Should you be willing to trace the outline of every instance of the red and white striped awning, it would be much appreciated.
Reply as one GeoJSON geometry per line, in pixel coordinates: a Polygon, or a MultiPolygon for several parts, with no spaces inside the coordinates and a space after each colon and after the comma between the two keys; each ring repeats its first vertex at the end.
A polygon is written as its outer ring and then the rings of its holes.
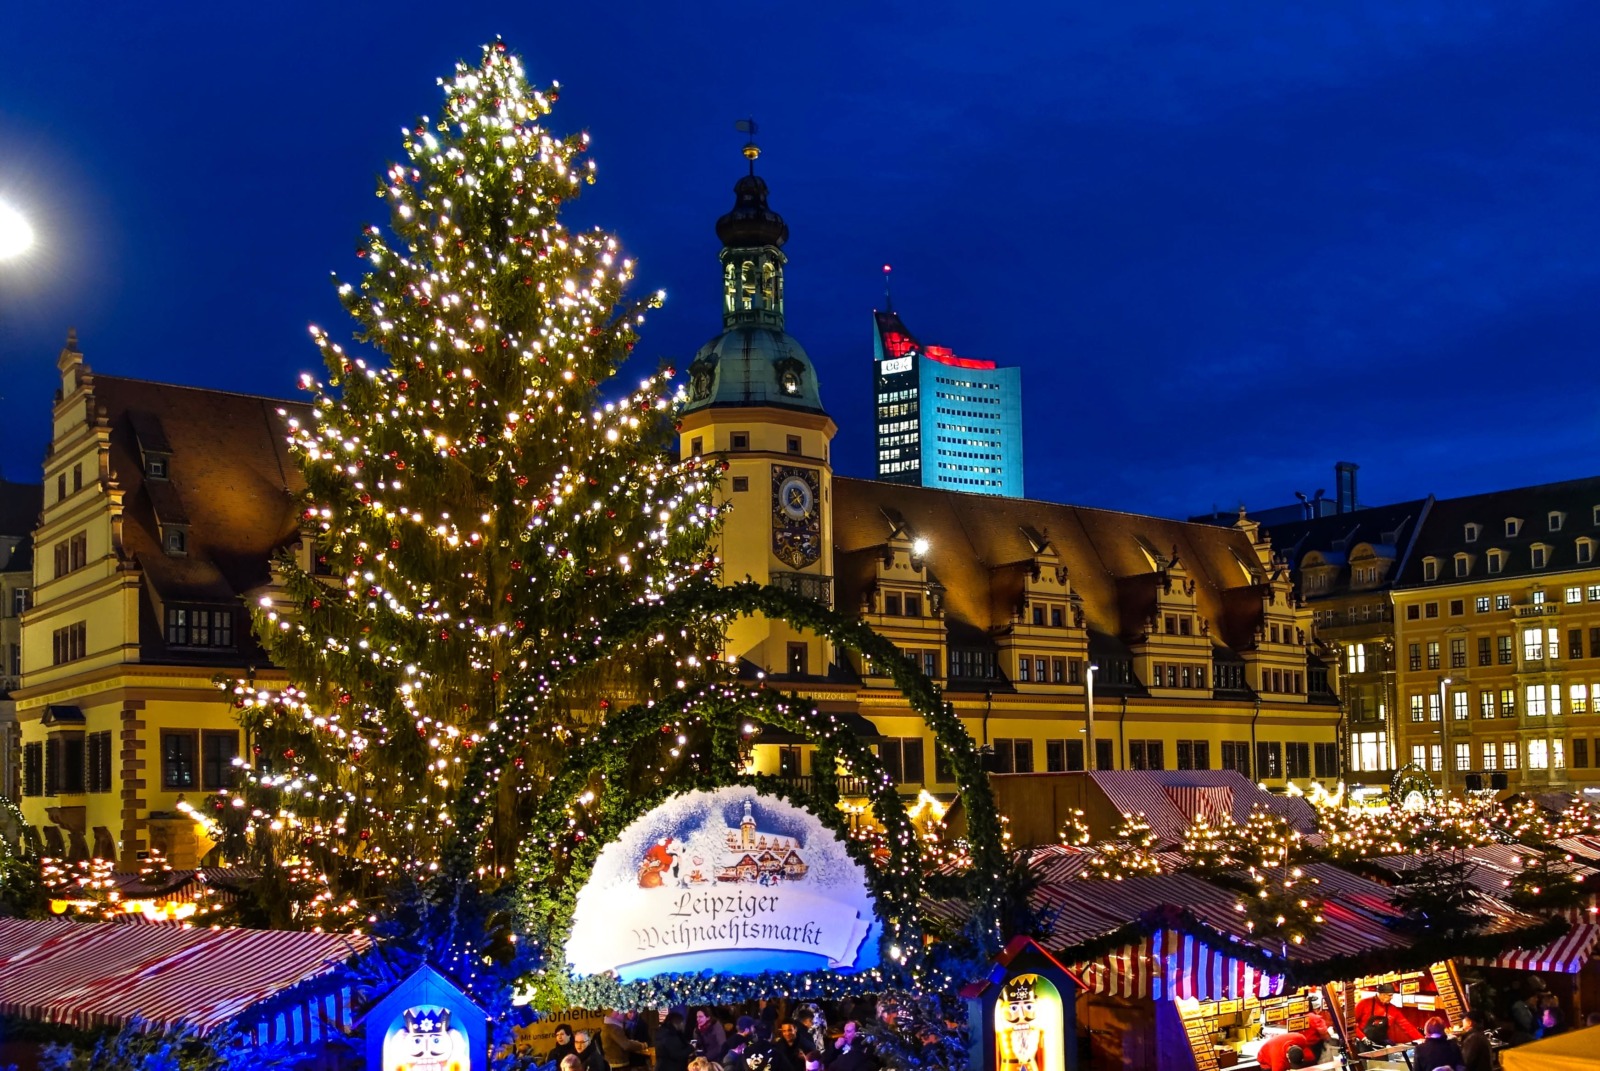
{"type": "Polygon", "coordinates": [[[1164,929],[1139,941],[1073,967],[1091,992],[1102,995],[1148,999],[1192,998],[1200,1001],[1270,996],[1282,991],[1283,976],[1266,973],[1192,936],[1164,929]]]}
{"type": "Polygon", "coordinates": [[[1568,973],[1579,973],[1600,939],[1600,925],[1587,923],[1573,926],[1566,935],[1542,947],[1527,950],[1517,949],[1509,951],[1491,959],[1481,958],[1462,959],[1465,963],[1514,969],[1568,973]]]}
{"type": "Polygon", "coordinates": [[[1192,822],[1203,817],[1208,823],[1213,825],[1232,820],[1233,810],[1233,788],[1228,786],[1166,785],[1165,792],[1182,814],[1192,822]]]}
{"type": "MultiPolygon", "coordinates": [[[[369,946],[367,937],[301,932],[202,929],[160,925],[126,926],[58,920],[0,920],[0,1014],[84,1028],[122,1027],[137,1019],[161,1028],[189,1023],[205,1032],[244,1015],[251,1007],[300,982],[332,971],[339,963],[369,946]]],[[[301,1019],[301,1034],[326,1011],[349,1023],[349,995],[322,993],[313,998],[301,1019]]],[[[295,1014],[285,1012],[262,1037],[264,1041],[293,1037],[295,1014]]]]}

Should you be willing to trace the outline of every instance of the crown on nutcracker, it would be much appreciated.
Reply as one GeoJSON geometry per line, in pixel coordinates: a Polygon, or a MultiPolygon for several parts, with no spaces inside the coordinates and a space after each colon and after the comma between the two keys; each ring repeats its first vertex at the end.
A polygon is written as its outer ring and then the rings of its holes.
{"type": "Polygon", "coordinates": [[[451,1012],[449,1008],[415,1008],[404,1012],[407,1033],[422,1035],[443,1034],[449,1032],[451,1012]]]}

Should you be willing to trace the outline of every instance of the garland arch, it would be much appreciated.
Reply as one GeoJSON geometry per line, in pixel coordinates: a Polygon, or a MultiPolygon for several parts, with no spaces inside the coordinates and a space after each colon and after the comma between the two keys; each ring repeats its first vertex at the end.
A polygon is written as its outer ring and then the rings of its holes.
{"type": "MultiPolygon", "coordinates": [[[[613,713],[595,732],[574,744],[543,798],[516,869],[523,892],[522,915],[551,955],[564,946],[576,898],[601,848],[630,822],[675,792],[745,783],[800,803],[836,831],[857,859],[867,851],[843,828],[836,788],[829,778],[818,779],[819,791],[803,792],[769,776],[733,774],[739,719],[753,714],[816,745],[825,769],[837,760],[868,782],[874,816],[883,828],[890,857],[886,865],[862,858],[885,920],[883,967],[856,976],[796,977],[767,975],[751,978],[675,976],[624,985],[610,978],[568,980],[563,957],[550,956],[546,969],[532,980],[536,1005],[616,1006],[620,1002],[727,1002],[762,995],[805,993],[816,997],[863,988],[862,979],[888,985],[895,971],[928,982],[937,968],[924,953],[918,910],[924,892],[967,898],[977,910],[979,940],[986,946],[996,945],[1005,865],[998,816],[974,742],[935,684],[870,627],[818,603],[774,587],[747,582],[722,587],[692,586],[613,620],[606,636],[589,650],[596,659],[690,621],[762,614],[811,631],[842,648],[876,660],[933,732],[936,746],[944,748],[966,809],[972,866],[960,876],[934,875],[924,882],[916,836],[894,783],[874,752],[800,697],[728,682],[709,683],[613,713]],[[606,786],[621,785],[620,775],[633,746],[654,734],[679,731],[695,721],[711,729],[712,743],[708,768],[642,792],[616,791],[582,800],[597,772],[606,786]],[[553,852],[568,844],[563,876],[538,851],[553,852]]],[[[539,688],[552,688],[581,669],[588,659],[551,669],[539,688]]]]}

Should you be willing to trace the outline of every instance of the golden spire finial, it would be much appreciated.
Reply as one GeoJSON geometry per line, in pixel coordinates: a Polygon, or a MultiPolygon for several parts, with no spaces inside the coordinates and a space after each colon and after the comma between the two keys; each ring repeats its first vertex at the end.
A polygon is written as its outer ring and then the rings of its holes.
{"type": "Polygon", "coordinates": [[[750,163],[750,173],[754,175],[754,164],[761,151],[754,141],[758,126],[753,118],[736,120],[736,129],[749,135],[749,139],[743,148],[742,153],[750,163]]]}

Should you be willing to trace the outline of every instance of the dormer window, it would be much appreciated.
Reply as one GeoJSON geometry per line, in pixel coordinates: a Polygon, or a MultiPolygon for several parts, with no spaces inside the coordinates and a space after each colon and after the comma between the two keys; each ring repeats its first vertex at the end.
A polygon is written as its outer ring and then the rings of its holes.
{"type": "Polygon", "coordinates": [[[1544,569],[1548,566],[1550,548],[1542,544],[1536,544],[1530,548],[1532,569],[1544,569]]]}
{"type": "Polygon", "coordinates": [[[164,456],[146,455],[144,469],[147,478],[164,480],[168,478],[168,459],[164,456]]]}
{"type": "Polygon", "coordinates": [[[170,556],[184,556],[187,552],[187,527],[176,525],[164,525],[163,542],[165,552],[170,556]]]}
{"type": "Polygon", "coordinates": [[[1503,571],[1504,559],[1504,552],[1497,549],[1488,551],[1487,560],[1488,572],[1491,574],[1498,574],[1503,571]]]}
{"type": "Polygon", "coordinates": [[[1480,535],[1481,529],[1481,525],[1474,523],[1467,523],[1464,527],[1464,539],[1466,543],[1475,543],[1480,535]]]}
{"type": "Polygon", "coordinates": [[[1438,578],[1438,567],[1439,563],[1438,559],[1431,557],[1423,559],[1423,578],[1425,582],[1435,582],[1438,578]]]}
{"type": "Polygon", "coordinates": [[[1472,559],[1470,555],[1464,553],[1460,553],[1454,556],[1454,575],[1458,578],[1462,578],[1466,577],[1470,574],[1472,559]]]}
{"type": "Polygon", "coordinates": [[[1594,559],[1594,549],[1595,541],[1586,537],[1576,541],[1576,559],[1579,564],[1590,564],[1594,559]]]}
{"type": "Polygon", "coordinates": [[[1548,531],[1553,532],[1559,532],[1564,522],[1565,516],[1564,512],[1556,511],[1550,511],[1548,514],[1548,531]]]}
{"type": "Polygon", "coordinates": [[[1514,538],[1519,534],[1522,523],[1522,520],[1518,518],[1505,518],[1505,535],[1509,538],[1514,538]]]}

